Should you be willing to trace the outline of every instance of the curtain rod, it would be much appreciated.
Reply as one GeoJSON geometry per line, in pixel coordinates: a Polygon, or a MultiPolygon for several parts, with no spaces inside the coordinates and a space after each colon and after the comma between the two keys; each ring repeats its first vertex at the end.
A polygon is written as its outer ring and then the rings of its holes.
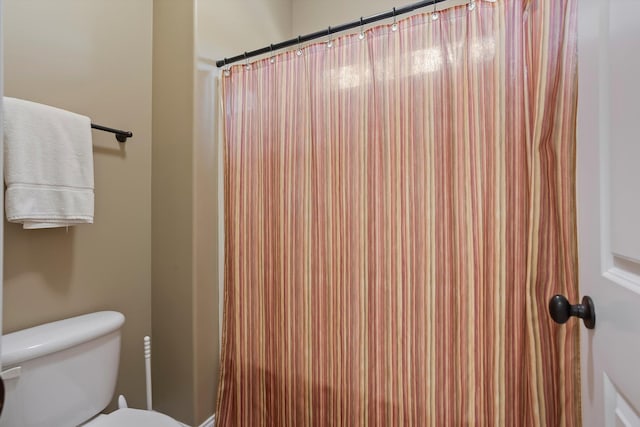
{"type": "Polygon", "coordinates": [[[248,52],[228,58],[216,61],[217,68],[221,68],[232,63],[300,44],[354,28],[363,26],[375,22],[395,17],[404,14],[409,13],[421,8],[434,5],[449,0],[426,0],[398,8],[394,8],[390,11],[381,13],[367,17],[362,17],[358,20],[350,22],[334,27],[328,27],[327,29],[304,35],[248,52]]]}
{"type": "Polygon", "coordinates": [[[107,132],[114,133],[116,138],[118,142],[122,143],[126,142],[127,138],[131,138],[133,135],[131,131],[125,131],[91,123],[91,128],[107,132]]]}

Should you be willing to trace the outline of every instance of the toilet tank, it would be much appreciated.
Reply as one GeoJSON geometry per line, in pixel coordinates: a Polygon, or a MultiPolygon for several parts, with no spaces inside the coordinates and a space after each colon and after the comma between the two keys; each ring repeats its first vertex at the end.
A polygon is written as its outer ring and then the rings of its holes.
{"type": "Polygon", "coordinates": [[[98,414],[109,404],[114,393],[118,369],[120,348],[120,330],[124,322],[124,315],[113,311],[103,311],[45,324],[2,336],[2,376],[5,381],[6,395],[4,410],[0,419],[0,427],[70,427],[77,426],[98,414]]]}

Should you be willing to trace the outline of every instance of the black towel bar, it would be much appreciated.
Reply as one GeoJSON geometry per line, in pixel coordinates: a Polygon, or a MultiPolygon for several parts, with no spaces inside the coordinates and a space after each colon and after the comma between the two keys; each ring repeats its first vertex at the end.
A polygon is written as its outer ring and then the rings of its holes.
{"type": "Polygon", "coordinates": [[[130,131],[125,131],[104,126],[91,123],[91,128],[107,132],[114,133],[116,138],[118,142],[122,143],[126,142],[127,138],[131,138],[134,134],[130,131]]]}

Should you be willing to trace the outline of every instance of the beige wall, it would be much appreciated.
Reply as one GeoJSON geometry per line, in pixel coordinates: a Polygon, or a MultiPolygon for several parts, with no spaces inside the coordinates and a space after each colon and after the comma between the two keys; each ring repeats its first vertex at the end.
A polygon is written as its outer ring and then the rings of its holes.
{"type": "Polygon", "coordinates": [[[152,315],[154,355],[153,372],[154,408],[190,425],[197,425],[194,402],[194,345],[193,202],[193,134],[194,86],[194,1],[154,0],[153,57],[153,132],[154,136],[152,182],[152,282],[152,315]]]}
{"type": "Polygon", "coordinates": [[[196,0],[180,2],[173,0],[156,0],[154,4],[153,149],[153,191],[152,264],[153,290],[152,295],[154,355],[154,407],[190,425],[199,425],[215,411],[219,362],[219,287],[221,237],[219,233],[218,190],[220,172],[217,139],[217,69],[211,64],[219,57],[262,46],[265,40],[277,41],[290,35],[290,0],[256,0],[248,1],[196,0]]]}
{"type": "Polygon", "coordinates": [[[361,16],[369,16],[392,9],[394,7],[398,8],[417,1],[417,0],[327,0],[322,1],[312,0],[293,0],[292,17],[292,30],[295,35],[310,33],[330,26],[334,26],[357,19],[361,16]]]}
{"type": "Polygon", "coordinates": [[[197,53],[200,58],[219,59],[236,55],[245,51],[253,50],[291,37],[292,0],[197,0],[197,53]]]}
{"type": "MultiPolygon", "coordinates": [[[[297,35],[314,32],[327,27],[337,25],[355,20],[362,16],[366,17],[391,10],[394,7],[399,8],[418,1],[418,0],[327,0],[320,1],[313,0],[293,0],[292,17],[292,32],[297,35]]],[[[445,3],[439,4],[437,8],[442,8],[449,7],[466,2],[468,0],[454,0],[445,3]]],[[[427,7],[421,11],[427,11],[431,9],[427,7]]]]}
{"type": "Polygon", "coordinates": [[[125,394],[132,406],[144,407],[144,369],[142,347],[143,336],[150,333],[151,323],[150,221],[151,215],[151,82],[152,0],[56,0],[4,0],[5,94],[57,106],[90,116],[98,124],[133,130],[134,138],[121,147],[112,135],[93,131],[95,174],[95,223],[66,229],[26,230],[15,224],[5,224],[4,257],[4,333],[46,322],[98,310],[118,310],[125,314],[120,375],[116,392],[125,394]]]}
{"type": "Polygon", "coordinates": [[[141,338],[153,330],[154,407],[188,424],[197,426],[214,412],[218,377],[220,237],[218,230],[218,191],[220,171],[218,167],[216,69],[210,61],[291,37],[291,0],[90,0],[5,0],[6,95],[47,103],[89,115],[100,124],[134,130],[135,137],[121,149],[112,136],[94,131],[96,186],[96,224],[61,230],[25,231],[13,224],[5,224],[5,332],[94,310],[113,309],[126,314],[120,377],[117,393],[124,393],[132,406],[144,407],[144,375],[141,338]],[[155,138],[151,149],[151,129],[155,138]]]}

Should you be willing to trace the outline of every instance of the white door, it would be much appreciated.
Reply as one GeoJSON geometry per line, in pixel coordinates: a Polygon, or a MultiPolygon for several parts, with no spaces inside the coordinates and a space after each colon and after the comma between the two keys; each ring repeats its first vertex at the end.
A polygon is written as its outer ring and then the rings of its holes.
{"type": "Polygon", "coordinates": [[[640,426],[640,0],[578,0],[579,96],[577,151],[578,232],[581,295],[590,295],[595,303],[596,325],[594,331],[581,327],[582,399],[584,427],[640,426]]]}
{"type": "MultiPolygon", "coordinates": [[[[3,238],[4,214],[4,208],[3,204],[4,200],[4,190],[0,194],[0,355],[1,353],[2,317],[2,311],[3,301],[2,297],[3,293],[3,250],[4,242],[3,238]]],[[[2,100],[3,94],[3,55],[2,48],[3,44],[2,39],[3,30],[2,23],[2,0],[0,0],[0,100],[2,100]]],[[[0,102],[0,179],[2,182],[2,188],[4,188],[3,161],[3,126],[2,105],[0,102]]],[[[4,400],[4,386],[0,377],[0,413],[4,400]]],[[[2,368],[0,359],[0,372],[2,368]]]]}

